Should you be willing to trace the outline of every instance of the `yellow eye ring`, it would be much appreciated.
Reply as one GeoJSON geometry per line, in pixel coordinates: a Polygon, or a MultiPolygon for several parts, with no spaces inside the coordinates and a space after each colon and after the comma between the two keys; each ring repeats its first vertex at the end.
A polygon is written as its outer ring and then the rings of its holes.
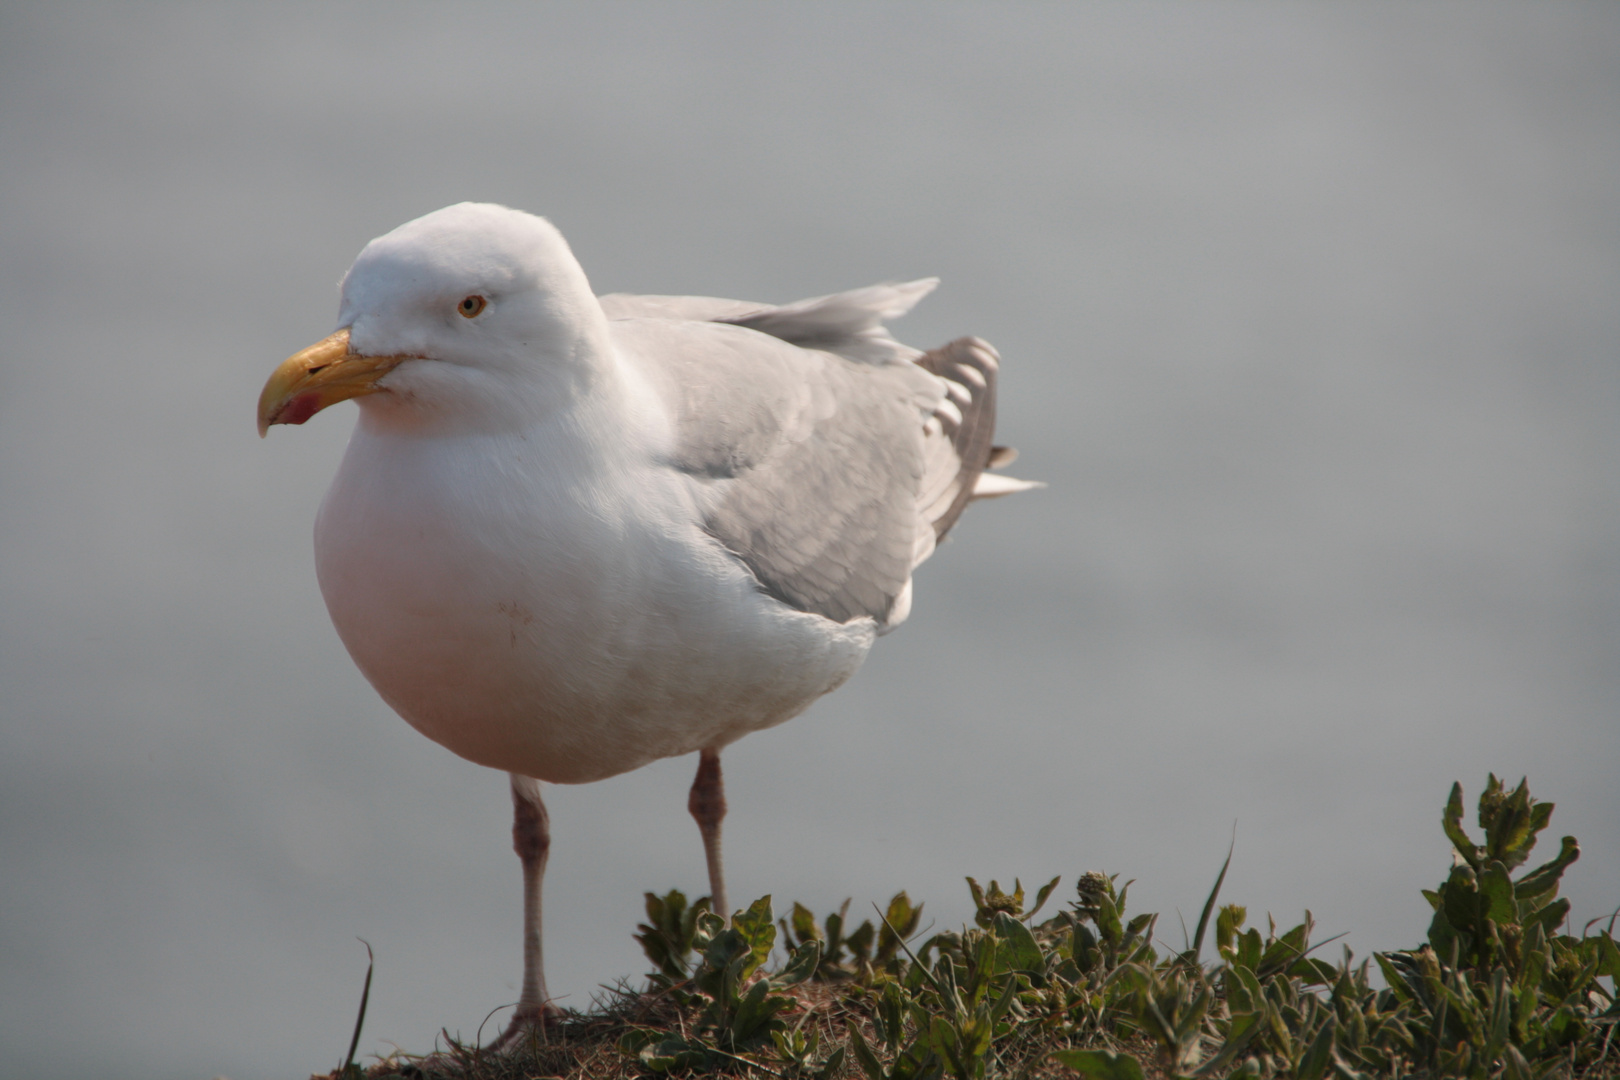
{"type": "Polygon", "coordinates": [[[468,319],[475,318],[486,308],[487,302],[484,297],[476,295],[468,295],[457,306],[458,313],[468,319]]]}

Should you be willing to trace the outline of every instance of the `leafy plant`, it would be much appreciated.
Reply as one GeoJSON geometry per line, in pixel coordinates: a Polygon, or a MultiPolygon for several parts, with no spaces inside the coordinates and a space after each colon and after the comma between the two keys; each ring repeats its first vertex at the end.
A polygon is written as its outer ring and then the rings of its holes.
{"type": "Polygon", "coordinates": [[[1456,852],[1457,863],[1438,890],[1423,890],[1435,912],[1425,947],[1377,956],[1393,997],[1408,1013],[1414,1058],[1444,1073],[1482,1076],[1499,1069],[1514,1077],[1540,1075],[1553,1068],[1575,1069],[1607,1057],[1619,1017],[1613,982],[1620,978],[1620,952],[1608,930],[1578,938],[1557,932],[1568,916],[1570,901],[1556,896],[1564,870],[1581,854],[1575,838],[1564,836],[1557,857],[1515,879],[1510,873],[1527,862],[1538,835],[1549,825],[1554,805],[1533,800],[1524,780],[1511,792],[1492,774],[1479,800],[1477,819],[1486,841],[1477,845],[1464,829],[1462,787],[1455,784],[1442,814],[1442,825],[1456,852]],[[1596,979],[1610,977],[1607,990],[1596,979]]]}
{"type": "Polygon", "coordinates": [[[704,897],[689,906],[684,894],[677,890],[672,890],[661,898],[650,892],[644,894],[648,923],[638,924],[635,938],[641,945],[644,953],[655,965],[654,980],[661,985],[670,985],[688,977],[691,972],[691,957],[697,937],[699,917],[712,910],[710,898],[704,897]]]}
{"type": "Polygon", "coordinates": [[[876,971],[887,967],[896,957],[902,940],[914,934],[920,922],[923,904],[913,905],[904,890],[891,899],[886,911],[880,914],[881,931],[867,919],[847,935],[849,900],[845,900],[839,911],[827,916],[823,929],[817,927],[813,913],[799,903],[794,903],[790,917],[780,920],[783,939],[797,949],[814,941],[820,944],[820,959],[813,977],[817,982],[832,982],[871,978],[876,971]]]}
{"type": "MultiPolygon", "coordinates": [[[[639,1029],[627,1032],[620,1038],[620,1049],[633,1054],[652,1072],[712,1067],[727,1061],[747,1061],[738,1055],[761,1046],[787,1030],[779,1015],[794,1003],[777,991],[804,981],[815,972],[820,956],[820,943],[814,940],[795,948],[781,972],[753,979],[773,949],[777,932],[768,895],[735,915],[729,928],[720,917],[704,909],[696,915],[689,941],[692,950],[701,952],[701,959],[685,984],[670,984],[671,991],[682,990],[679,1001],[699,1010],[698,1023],[690,1035],[639,1029]]],[[[668,969],[685,960],[673,951],[669,933],[656,932],[642,935],[653,940],[647,955],[659,964],[658,979],[668,980],[668,969]]],[[[677,921],[671,893],[660,904],[660,915],[653,915],[655,928],[661,914],[665,926],[685,929],[684,914],[677,921]]],[[[794,1063],[804,1067],[799,1045],[789,1042],[794,1063]]],[[[649,915],[654,907],[649,895],[649,915]]]]}
{"type": "MultiPolygon", "coordinates": [[[[1436,890],[1424,890],[1433,910],[1425,944],[1359,961],[1346,948],[1337,964],[1320,959],[1310,911],[1292,927],[1250,926],[1245,906],[1219,902],[1231,853],[1203,904],[1197,928],[1180,951],[1162,951],[1155,938],[1157,915],[1127,911],[1129,883],[1099,872],[1080,875],[1072,902],[1042,922],[1037,919],[1059,882],[1045,884],[1026,909],[1025,889],[967,879],[975,910],[973,924],[917,940],[921,909],[903,892],[851,931],[848,902],[820,923],[800,904],[778,921],[764,896],[727,925],[700,900],[690,905],[680,892],[650,895],[637,936],[653,968],[646,992],[619,991],[594,1013],[565,1016],[519,1061],[450,1042],[450,1051],[409,1062],[394,1057],[372,1069],[372,1076],[512,1078],[562,1073],[594,1079],[668,1073],[756,1074],[790,1080],[1031,1080],[1075,1073],[1096,1080],[1160,1079],[1327,1080],[1462,1078],[1481,1080],[1620,1077],[1619,952],[1610,927],[1567,933],[1568,902],[1558,896],[1563,873],[1578,859],[1579,845],[1566,836],[1556,857],[1527,871],[1538,836],[1550,826],[1553,806],[1533,800],[1524,781],[1510,790],[1493,775],[1478,802],[1479,843],[1463,827],[1462,789],[1454,786],[1440,818],[1456,863],[1436,890]],[[1201,959],[1212,926],[1215,955],[1201,959]]],[[[352,1080],[360,1071],[350,1063],[333,1078],[352,1080]]]]}

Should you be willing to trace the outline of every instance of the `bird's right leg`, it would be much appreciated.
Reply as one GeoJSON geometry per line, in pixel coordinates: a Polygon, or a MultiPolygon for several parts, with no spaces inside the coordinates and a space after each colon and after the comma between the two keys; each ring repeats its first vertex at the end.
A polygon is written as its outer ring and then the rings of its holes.
{"type": "Polygon", "coordinates": [[[704,845],[710,881],[712,910],[728,923],[732,913],[727,902],[721,855],[721,823],[727,811],[723,787],[718,749],[703,749],[700,754],[700,764],[689,795],[689,811],[698,824],[704,845]]]}
{"type": "Polygon", "coordinates": [[[549,818],[540,795],[540,785],[537,780],[514,773],[510,775],[514,812],[513,837],[514,848],[521,861],[524,893],[523,940],[524,973],[520,998],[512,1020],[496,1046],[512,1046],[542,1026],[548,1016],[558,1016],[558,1009],[550,1003],[544,978],[541,927],[541,887],[550,847],[549,818]]]}

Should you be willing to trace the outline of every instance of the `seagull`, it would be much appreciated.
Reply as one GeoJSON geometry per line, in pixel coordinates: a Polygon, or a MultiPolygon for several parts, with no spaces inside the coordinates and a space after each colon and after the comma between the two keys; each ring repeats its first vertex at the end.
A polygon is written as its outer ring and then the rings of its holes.
{"type": "Polygon", "coordinates": [[[911,575],[970,502],[1039,486],[988,472],[1014,456],[992,443],[998,354],[971,336],[924,353],[897,342],[884,327],[934,289],[937,279],[878,285],[780,306],[703,297],[596,295],[561,233],[546,219],[494,204],[459,203],[407,223],[367,244],[342,281],[337,331],[286,359],[266,382],[257,410],[261,437],[275,424],[301,424],[332,404],[356,398],[360,416],[315,523],[316,575],[333,624],[354,662],[387,704],[417,730],[463,758],[509,773],[524,892],[524,976],[507,1043],[558,1015],[545,987],[541,941],[541,887],[551,836],[539,783],[579,784],[614,776],[668,756],[700,754],[688,806],[703,839],[714,912],[729,916],[720,850],[725,803],[719,755],[735,739],[793,718],[855,673],[877,638],[905,621],[912,604],[911,575]]]}

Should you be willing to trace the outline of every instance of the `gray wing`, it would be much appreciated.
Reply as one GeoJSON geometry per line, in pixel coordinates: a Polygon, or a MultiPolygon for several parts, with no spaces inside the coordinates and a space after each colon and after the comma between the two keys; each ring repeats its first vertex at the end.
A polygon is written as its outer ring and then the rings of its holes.
{"type": "Polygon", "coordinates": [[[636,318],[683,319],[703,322],[727,320],[736,317],[744,317],[767,310],[772,306],[752,302],[706,297],[650,295],[616,293],[597,297],[609,321],[636,318]]]}
{"type": "Polygon", "coordinates": [[[886,631],[908,614],[910,571],[930,554],[970,500],[1034,486],[984,472],[1011,459],[1012,452],[991,446],[998,356],[986,342],[966,337],[924,354],[891,338],[881,321],[901,315],[938,283],[928,279],[899,285],[881,285],[780,306],[698,297],[609,295],[601,299],[619,341],[664,395],[677,429],[670,464],[709,487],[704,528],[749,567],[765,592],[796,607],[839,621],[869,615],[886,631]]]}
{"type": "Polygon", "coordinates": [[[820,350],[803,349],[746,327],[656,319],[634,319],[610,324],[626,354],[635,356],[665,399],[676,426],[668,463],[703,485],[704,529],[749,567],[765,592],[795,607],[841,622],[865,615],[886,624],[907,586],[916,545],[918,493],[924,471],[922,421],[943,393],[939,382],[913,363],[873,366],[820,350]]]}
{"type": "Polygon", "coordinates": [[[962,338],[921,355],[918,364],[941,380],[947,391],[928,424],[927,457],[928,467],[919,503],[936,539],[942,539],[972,499],[978,478],[992,465],[998,355],[988,343],[976,338],[962,338]]]}
{"type": "Polygon", "coordinates": [[[883,321],[901,317],[939,285],[936,277],[901,283],[888,283],[777,305],[704,297],[624,294],[609,294],[598,298],[608,319],[657,318],[729,323],[753,329],[804,348],[826,350],[859,362],[878,364],[917,360],[922,353],[893,339],[883,321]]]}

